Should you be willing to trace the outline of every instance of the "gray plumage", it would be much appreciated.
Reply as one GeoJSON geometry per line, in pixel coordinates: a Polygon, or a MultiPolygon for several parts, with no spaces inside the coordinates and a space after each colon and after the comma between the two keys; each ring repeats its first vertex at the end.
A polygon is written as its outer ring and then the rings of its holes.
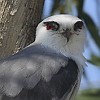
{"type": "Polygon", "coordinates": [[[57,100],[61,99],[67,91],[68,92],[72,88],[75,83],[75,82],[77,79],[78,72],[78,68],[75,62],[72,60],[66,57],[61,54],[57,54],[56,52],[49,48],[46,48],[42,46],[37,44],[38,45],[33,45],[26,48],[20,52],[5,59],[0,62],[0,91],[2,91],[2,100],[51,100],[54,98],[58,98],[57,100]],[[11,97],[12,96],[14,97],[11,97]]]}

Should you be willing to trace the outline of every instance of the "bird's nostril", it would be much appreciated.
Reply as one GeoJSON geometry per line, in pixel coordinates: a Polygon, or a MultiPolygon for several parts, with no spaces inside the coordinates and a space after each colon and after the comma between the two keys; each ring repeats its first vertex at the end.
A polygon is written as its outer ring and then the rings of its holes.
{"type": "Polygon", "coordinates": [[[74,25],[74,30],[77,31],[78,29],[82,29],[83,25],[83,22],[81,21],[77,21],[74,25]]]}

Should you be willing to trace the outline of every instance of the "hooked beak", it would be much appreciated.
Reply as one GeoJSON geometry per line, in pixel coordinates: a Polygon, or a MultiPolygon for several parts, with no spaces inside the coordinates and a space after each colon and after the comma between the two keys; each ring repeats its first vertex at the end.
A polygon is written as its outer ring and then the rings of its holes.
{"type": "Polygon", "coordinates": [[[68,29],[65,30],[65,31],[61,33],[63,36],[67,38],[67,42],[69,42],[70,38],[73,33],[70,33],[72,32],[68,29]]]}
{"type": "Polygon", "coordinates": [[[67,28],[66,31],[65,29],[63,33],[62,31],[63,36],[67,38],[67,42],[69,42],[71,35],[75,34],[78,35],[80,34],[77,32],[77,31],[82,29],[83,25],[84,25],[82,21],[77,21],[74,25],[74,32],[71,32],[71,30],[67,28]]]}

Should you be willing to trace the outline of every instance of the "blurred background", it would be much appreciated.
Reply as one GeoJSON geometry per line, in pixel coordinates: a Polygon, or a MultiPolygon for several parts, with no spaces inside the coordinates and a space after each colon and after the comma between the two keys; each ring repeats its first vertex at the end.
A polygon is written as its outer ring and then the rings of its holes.
{"type": "Polygon", "coordinates": [[[87,61],[87,66],[89,67],[84,67],[84,72],[83,77],[82,79],[79,93],[76,99],[77,100],[100,100],[100,0],[67,0],[45,0],[44,8],[42,17],[43,19],[49,16],[56,14],[65,13],[65,14],[69,14],[77,16],[83,20],[84,21],[86,25],[87,39],[85,49],[84,56],[86,57],[87,61]]]}

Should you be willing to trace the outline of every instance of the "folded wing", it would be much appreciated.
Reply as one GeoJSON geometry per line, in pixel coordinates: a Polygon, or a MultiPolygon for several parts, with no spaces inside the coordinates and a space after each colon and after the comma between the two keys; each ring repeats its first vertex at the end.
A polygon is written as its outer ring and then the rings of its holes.
{"type": "Polygon", "coordinates": [[[55,53],[54,51],[49,49],[50,48],[44,48],[43,46],[37,45],[32,45],[24,49],[20,52],[7,58],[3,59],[0,63],[0,93],[5,94],[8,96],[10,96],[14,97],[18,95],[22,90],[23,88],[26,89],[30,89],[34,88],[41,79],[47,81],[45,82],[49,82],[51,80],[52,76],[58,72],[61,67],[65,67],[67,65],[68,59],[60,54],[55,53]]]}

